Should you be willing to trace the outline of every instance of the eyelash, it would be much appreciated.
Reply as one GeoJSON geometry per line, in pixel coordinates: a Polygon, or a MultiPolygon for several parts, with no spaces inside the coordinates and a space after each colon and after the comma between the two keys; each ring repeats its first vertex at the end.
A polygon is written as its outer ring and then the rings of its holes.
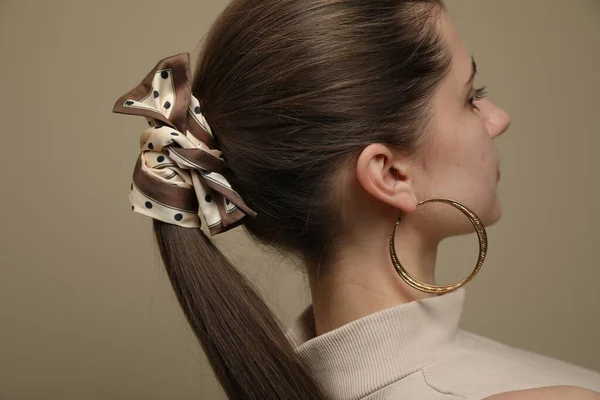
{"type": "Polygon", "coordinates": [[[475,89],[474,94],[469,99],[469,103],[473,109],[475,109],[479,110],[479,109],[474,103],[475,101],[480,100],[486,97],[487,93],[487,89],[486,86],[482,86],[479,88],[475,89]]]}

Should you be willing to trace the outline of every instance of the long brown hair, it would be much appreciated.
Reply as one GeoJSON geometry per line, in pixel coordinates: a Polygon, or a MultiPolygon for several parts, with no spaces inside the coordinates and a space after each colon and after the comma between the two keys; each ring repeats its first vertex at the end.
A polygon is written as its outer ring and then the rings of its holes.
{"type": "MultiPolygon", "coordinates": [[[[245,230],[259,242],[287,252],[310,265],[327,259],[344,227],[335,189],[337,173],[354,160],[370,143],[381,143],[410,154],[418,153],[431,120],[431,100],[436,87],[448,73],[451,57],[436,27],[436,17],[445,8],[440,0],[233,0],[221,14],[209,33],[195,70],[193,93],[198,99],[227,165],[223,174],[250,207],[259,214],[255,218],[245,217],[245,230]]],[[[185,315],[210,361],[217,378],[230,399],[327,399],[286,338],[282,325],[252,285],[227,259],[201,229],[184,228],[154,220],[153,226],[163,261],[185,315]]]]}

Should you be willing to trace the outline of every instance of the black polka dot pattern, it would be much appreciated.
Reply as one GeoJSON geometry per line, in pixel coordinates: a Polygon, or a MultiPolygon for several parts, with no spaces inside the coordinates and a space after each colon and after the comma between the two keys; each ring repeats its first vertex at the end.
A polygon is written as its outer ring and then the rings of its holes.
{"type": "MultiPolygon", "coordinates": [[[[141,125],[143,133],[142,155],[149,165],[136,164],[136,168],[154,166],[145,171],[159,178],[165,174],[164,184],[160,188],[161,192],[144,193],[142,182],[134,183],[131,174],[123,183],[130,181],[129,203],[132,212],[142,214],[164,222],[187,227],[200,227],[200,220],[205,221],[211,235],[228,230],[234,224],[226,225],[224,220],[240,219],[243,213],[230,213],[238,205],[245,205],[237,196],[235,204],[224,196],[231,197],[235,194],[221,175],[217,172],[212,173],[201,167],[195,168],[198,175],[206,181],[192,194],[198,196],[196,203],[200,209],[196,211],[181,209],[181,202],[168,193],[183,195],[180,181],[176,178],[178,169],[185,170],[190,166],[184,165],[178,166],[177,161],[186,164],[186,149],[197,142],[187,130],[185,122],[189,121],[209,132],[210,128],[203,118],[204,104],[191,94],[177,97],[177,87],[190,84],[189,59],[179,56],[161,61],[148,77],[152,82],[147,79],[124,95],[119,98],[115,112],[121,111],[141,117],[148,125],[141,125]],[[222,184],[217,191],[208,189],[204,183],[222,184]],[[171,152],[172,147],[177,150],[171,152]],[[205,214],[203,220],[201,213],[205,214]]],[[[197,176],[193,176],[194,183],[198,183],[197,176]]]]}

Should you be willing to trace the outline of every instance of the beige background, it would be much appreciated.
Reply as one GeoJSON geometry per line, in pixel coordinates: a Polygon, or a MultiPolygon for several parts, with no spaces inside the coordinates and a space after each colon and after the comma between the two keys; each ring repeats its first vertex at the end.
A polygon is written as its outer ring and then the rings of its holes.
{"type": "MultiPolygon", "coordinates": [[[[223,395],[176,302],[151,237],[151,220],[131,212],[127,196],[144,120],[110,113],[115,99],[139,83],[159,59],[181,52],[191,52],[194,60],[203,35],[226,1],[162,1],[128,2],[107,0],[92,2],[0,1],[0,112],[2,123],[2,196],[0,242],[0,399],[219,399],[223,395]]],[[[599,160],[595,155],[600,149],[599,99],[600,83],[600,1],[523,0],[449,0],[451,12],[471,51],[475,54],[481,74],[476,83],[488,85],[490,95],[513,115],[513,127],[497,142],[502,156],[501,198],[505,211],[502,221],[489,229],[490,252],[480,275],[469,285],[463,327],[499,340],[600,371],[600,259],[599,160]]],[[[217,237],[217,242],[255,281],[287,325],[310,299],[303,278],[291,272],[289,260],[258,251],[239,229],[217,237]]],[[[467,273],[477,256],[475,235],[444,241],[439,269],[441,281],[455,280],[467,273]]]]}

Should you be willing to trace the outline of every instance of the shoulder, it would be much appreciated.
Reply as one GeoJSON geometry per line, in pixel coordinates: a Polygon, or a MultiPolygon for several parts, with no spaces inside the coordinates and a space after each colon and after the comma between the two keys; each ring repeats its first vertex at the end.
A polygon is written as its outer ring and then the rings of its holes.
{"type": "Polygon", "coordinates": [[[561,398],[566,399],[589,399],[600,400],[600,395],[591,391],[600,392],[600,374],[563,361],[506,345],[472,333],[460,331],[456,342],[451,346],[433,362],[424,368],[424,376],[427,383],[441,393],[457,393],[469,399],[516,400],[529,400],[561,398]]]}
{"type": "Polygon", "coordinates": [[[486,398],[485,400],[561,400],[565,399],[576,400],[600,400],[600,393],[584,388],[569,386],[554,386],[552,387],[547,387],[515,391],[498,394],[486,398]]]}

